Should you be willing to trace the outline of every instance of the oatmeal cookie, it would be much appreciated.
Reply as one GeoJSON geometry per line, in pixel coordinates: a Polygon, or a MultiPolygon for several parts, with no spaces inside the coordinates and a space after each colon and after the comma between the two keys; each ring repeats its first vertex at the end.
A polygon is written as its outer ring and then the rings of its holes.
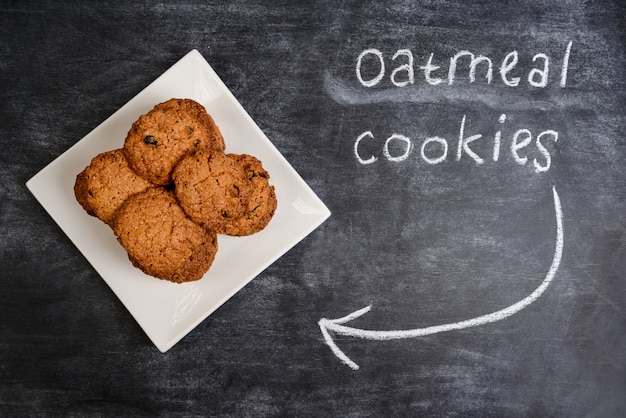
{"type": "Polygon", "coordinates": [[[259,160],[252,156],[244,154],[225,154],[220,152],[201,150],[192,155],[185,157],[175,168],[172,176],[177,197],[183,210],[197,223],[218,233],[237,236],[250,235],[263,229],[269,222],[273,215],[277,205],[274,187],[269,184],[269,175],[259,160]]]}
{"type": "Polygon", "coordinates": [[[181,206],[193,221],[218,233],[225,233],[228,224],[245,213],[248,196],[251,192],[248,179],[242,165],[227,153],[205,150],[200,150],[194,154],[183,158],[175,168],[172,175],[176,194],[181,206]]]}
{"type": "Polygon", "coordinates": [[[129,196],[145,190],[153,185],[136,174],[130,167],[123,148],[102,153],[93,158],[88,166],[77,176],[74,187],[75,197],[87,213],[110,225],[112,221],[116,211],[129,196]]]}
{"type": "Polygon", "coordinates": [[[198,280],[209,270],[218,248],[216,233],[200,226],[189,219],[179,205],[173,193],[162,187],[155,187],[129,197],[119,209],[114,220],[113,229],[118,240],[126,251],[132,264],[147,274],[161,279],[179,283],[198,280]]]}
{"type": "Polygon", "coordinates": [[[213,119],[202,105],[191,99],[178,99],[174,98],[157,105],[148,113],[140,117],[134,122],[125,139],[124,148],[127,152],[130,163],[135,172],[149,181],[158,185],[167,185],[171,183],[171,174],[174,167],[184,156],[203,148],[221,151],[225,150],[225,143],[220,131],[213,119]]]}
{"type": "Polygon", "coordinates": [[[233,220],[227,227],[226,234],[236,236],[244,236],[251,235],[262,230],[268,225],[274,214],[277,207],[277,200],[274,186],[269,184],[270,174],[262,167],[262,162],[255,157],[250,155],[244,154],[235,155],[231,154],[242,166],[251,187],[251,192],[247,200],[246,208],[241,216],[233,220]]]}

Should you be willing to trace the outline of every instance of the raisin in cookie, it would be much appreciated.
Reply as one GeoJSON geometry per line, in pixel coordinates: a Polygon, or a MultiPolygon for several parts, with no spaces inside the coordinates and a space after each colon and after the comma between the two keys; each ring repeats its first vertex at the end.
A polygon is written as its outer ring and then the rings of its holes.
{"type": "Polygon", "coordinates": [[[198,280],[209,270],[218,248],[216,233],[198,225],[186,216],[172,192],[162,187],[155,187],[129,197],[119,209],[114,221],[113,230],[119,242],[128,253],[129,258],[133,265],[147,274],[161,279],[179,283],[198,280]]]}
{"type": "Polygon", "coordinates": [[[126,149],[131,166],[140,176],[157,185],[167,185],[171,183],[171,174],[175,165],[186,155],[202,148],[224,151],[225,147],[224,140],[218,127],[202,105],[190,99],[178,99],[174,98],[157,105],[148,113],[140,117],[134,122],[125,139],[124,148],[126,149]]]}
{"type": "Polygon", "coordinates": [[[74,187],[75,197],[87,213],[110,225],[114,217],[116,211],[129,196],[155,186],[136,174],[130,167],[124,149],[117,149],[102,153],[93,158],[90,164],[77,176],[74,187]]]}

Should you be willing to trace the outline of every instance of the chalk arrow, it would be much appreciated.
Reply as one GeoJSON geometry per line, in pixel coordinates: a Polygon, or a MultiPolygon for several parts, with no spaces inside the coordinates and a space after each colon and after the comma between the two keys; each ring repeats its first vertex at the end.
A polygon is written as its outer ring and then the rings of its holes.
{"type": "Polygon", "coordinates": [[[336,345],[330,332],[336,334],[371,340],[387,340],[413,338],[449,331],[474,327],[502,320],[524,309],[540,297],[551,283],[557,271],[561,260],[563,248],[563,230],[562,211],[559,197],[554,187],[553,192],[556,220],[556,242],[553,260],[544,280],[532,293],[509,307],[481,316],[458,322],[407,330],[368,330],[355,328],[344,325],[370,311],[371,305],[338,319],[329,319],[323,318],[317,321],[326,343],[337,357],[345,364],[354,370],[358,370],[359,366],[353,361],[336,345]]]}

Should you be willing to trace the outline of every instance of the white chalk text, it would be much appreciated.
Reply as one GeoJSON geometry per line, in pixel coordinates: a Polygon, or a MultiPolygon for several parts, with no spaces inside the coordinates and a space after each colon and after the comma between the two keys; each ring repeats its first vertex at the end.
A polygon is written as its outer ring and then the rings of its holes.
{"type": "MultiPolygon", "coordinates": [[[[484,164],[487,159],[496,162],[500,159],[503,146],[502,129],[497,130],[492,136],[471,132],[468,126],[467,117],[463,114],[459,126],[459,132],[456,138],[448,139],[438,136],[431,136],[424,139],[419,146],[419,158],[428,165],[435,165],[448,161],[459,161],[465,158],[472,160],[478,165],[484,164]],[[476,145],[480,146],[481,151],[477,151],[476,145]],[[485,153],[486,148],[489,152],[485,153]]],[[[373,164],[383,158],[391,162],[401,162],[407,160],[412,153],[419,140],[410,138],[401,134],[393,133],[385,139],[376,138],[371,131],[365,131],[358,136],[354,143],[354,154],[358,162],[363,165],[373,164]],[[371,149],[380,149],[378,154],[372,153],[371,149]]],[[[532,165],[536,173],[547,172],[550,168],[552,159],[548,147],[558,141],[559,135],[557,131],[551,130],[544,130],[536,134],[525,127],[514,131],[509,138],[505,138],[508,143],[508,151],[515,162],[523,166],[529,162],[529,152],[533,153],[532,165]]],[[[506,121],[506,114],[501,114],[498,120],[503,125],[506,121]]]]}

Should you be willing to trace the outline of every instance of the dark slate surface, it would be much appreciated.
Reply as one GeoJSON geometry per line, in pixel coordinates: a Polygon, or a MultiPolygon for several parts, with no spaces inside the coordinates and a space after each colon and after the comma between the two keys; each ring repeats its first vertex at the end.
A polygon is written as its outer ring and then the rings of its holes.
{"type": "MultiPolygon", "coordinates": [[[[212,416],[620,416],[626,408],[626,154],[624,5],[617,1],[581,2],[506,1],[473,3],[455,0],[406,2],[227,2],[2,2],[0,9],[1,151],[0,416],[212,416]],[[194,47],[202,53],[261,128],[334,213],[328,221],[260,275],[166,354],[157,351],[124,307],[24,186],[25,182],[119,108],[194,47]],[[555,251],[555,213],[552,188],[561,198],[565,236],[561,262],[546,292],[524,310],[494,323],[415,338],[381,341],[332,334],[336,345],[361,368],[355,371],[343,364],[326,344],[318,323],[321,318],[339,318],[371,304],[371,312],[345,325],[378,331],[415,329],[463,321],[506,308],[530,295],[545,278],[555,251]],[[385,76],[370,88],[357,79],[357,58],[370,48],[381,52],[385,76]],[[487,83],[485,63],[476,66],[476,81],[468,80],[469,57],[460,58],[450,85],[450,58],[464,50],[492,59],[492,81],[487,83]],[[382,150],[391,135],[389,156],[398,157],[412,144],[406,160],[389,162],[382,150]],[[360,164],[355,153],[355,139],[369,131],[356,149],[363,160],[378,157],[373,164],[360,164]],[[510,148],[517,131],[516,142],[531,141],[518,151],[519,163],[510,148]],[[409,79],[409,55],[413,57],[414,84],[395,86],[409,79]],[[460,150],[458,139],[483,135],[460,150]],[[546,131],[558,132],[558,141],[546,134],[537,146],[536,137],[546,131]],[[500,154],[493,160],[496,132],[500,132],[500,154]],[[427,164],[442,155],[444,140],[449,150],[440,164],[427,164]],[[432,53],[430,80],[428,84],[424,70],[432,53]],[[563,61],[570,41],[569,61],[563,61]],[[544,171],[536,173],[533,159],[544,171]]],[[[361,62],[361,78],[372,83],[382,66],[374,53],[367,53],[361,62]]]]}

